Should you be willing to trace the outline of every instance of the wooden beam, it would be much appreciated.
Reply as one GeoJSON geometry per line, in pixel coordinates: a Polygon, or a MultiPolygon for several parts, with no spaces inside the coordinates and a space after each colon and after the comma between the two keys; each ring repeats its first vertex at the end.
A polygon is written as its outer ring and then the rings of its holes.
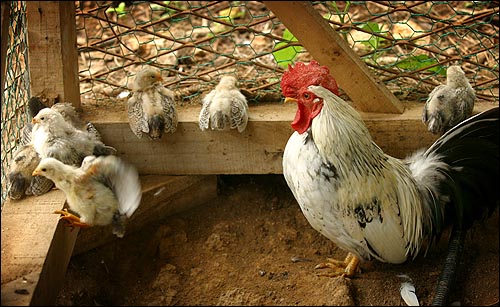
{"type": "MultiPolygon", "coordinates": [[[[141,177],[141,183],[143,186],[143,194],[141,204],[127,224],[125,237],[129,234],[140,230],[144,225],[156,222],[168,216],[194,207],[205,203],[217,196],[217,177],[214,175],[206,176],[145,176],[141,177]]],[[[105,244],[114,240],[121,240],[112,234],[111,226],[81,229],[72,255],[76,255],[105,244]]]]}
{"type": "Polygon", "coordinates": [[[328,66],[339,85],[347,94],[353,102],[353,104],[359,111],[368,112],[391,113],[402,113],[404,109],[403,105],[387,88],[382,82],[376,80],[365,63],[359,57],[335,31],[330,25],[315,9],[310,1],[264,1],[265,4],[294,35],[305,49],[322,65],[328,66]]]}
{"type": "Polygon", "coordinates": [[[2,254],[1,271],[1,300],[2,306],[8,306],[49,305],[54,304],[57,295],[63,284],[65,272],[71,256],[78,231],[69,232],[59,221],[59,216],[52,211],[62,209],[65,202],[65,196],[63,192],[58,190],[53,190],[46,194],[36,197],[31,197],[18,201],[7,200],[4,204],[1,215],[1,250],[2,254]]]}
{"type": "Polygon", "coordinates": [[[61,102],[71,102],[75,108],[80,109],[80,99],[78,69],[78,57],[76,39],[75,5],[73,1],[27,1],[27,17],[31,91],[31,96],[43,94],[49,98],[57,98],[61,102]]]}
{"type": "Polygon", "coordinates": [[[3,100],[3,92],[5,87],[5,83],[6,65],[6,58],[9,35],[10,14],[11,8],[11,1],[1,1],[1,38],[0,36],[1,45],[0,56],[1,78],[0,82],[2,94],[2,102],[3,100]]]}
{"type": "MultiPolygon", "coordinates": [[[[119,156],[134,164],[142,174],[184,175],[213,174],[282,174],[282,155],[286,144],[293,131],[290,125],[294,117],[296,109],[295,104],[268,104],[250,105],[249,110],[249,121],[246,130],[241,134],[236,131],[201,131],[198,126],[199,106],[182,107],[178,110],[179,122],[177,130],[174,134],[167,134],[160,140],[139,139],[131,132],[125,108],[117,109],[108,104],[99,106],[99,110],[83,109],[83,118],[94,123],[100,132],[105,143],[116,148],[119,156]]],[[[374,140],[385,152],[395,157],[402,158],[416,150],[429,145],[437,139],[431,134],[421,120],[422,103],[408,103],[405,112],[401,114],[361,113],[374,140]]],[[[476,103],[476,110],[484,110],[493,106],[488,103],[476,103]]]]}

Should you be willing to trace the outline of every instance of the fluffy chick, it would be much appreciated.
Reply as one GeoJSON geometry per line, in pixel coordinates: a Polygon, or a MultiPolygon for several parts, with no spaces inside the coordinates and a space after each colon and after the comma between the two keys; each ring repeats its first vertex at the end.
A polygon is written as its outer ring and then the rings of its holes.
{"type": "Polygon", "coordinates": [[[233,129],[237,128],[240,133],[244,131],[247,125],[248,119],[248,105],[245,97],[239,90],[236,85],[237,79],[233,76],[223,76],[217,86],[209,93],[204,98],[202,108],[199,115],[199,126],[202,131],[207,130],[209,127],[213,130],[224,130],[228,128],[233,129]]]}
{"type": "Polygon", "coordinates": [[[58,188],[65,193],[69,209],[78,214],[79,218],[67,212],[56,211],[56,213],[64,213],[62,219],[73,221],[74,225],[81,227],[113,225],[113,233],[120,238],[124,236],[126,222],[139,206],[142,194],[139,176],[136,168],[115,156],[87,156],[80,167],[65,164],[55,158],[44,158],[33,172],[34,176],[39,175],[44,176],[52,180],[58,188]]]}
{"type": "Polygon", "coordinates": [[[42,195],[49,191],[54,185],[52,181],[44,177],[33,177],[32,172],[40,162],[40,157],[34,148],[32,144],[27,144],[22,146],[17,150],[12,159],[9,166],[8,179],[8,195],[10,199],[18,200],[22,198],[26,195],[42,195]]]}
{"type": "MultiPolygon", "coordinates": [[[[52,181],[42,176],[32,176],[33,171],[41,160],[40,156],[35,149],[31,142],[33,126],[31,123],[27,123],[21,133],[21,137],[19,143],[19,149],[14,153],[13,158],[10,163],[7,177],[8,181],[8,195],[10,199],[20,199],[25,196],[34,195],[36,196],[44,194],[51,190],[54,185],[52,181]]],[[[91,123],[85,124],[80,118],[75,108],[70,103],[56,103],[50,108],[60,113],[67,122],[76,128],[81,129],[85,129],[96,136],[96,138],[100,139],[99,133],[91,123]]],[[[35,117],[39,111],[46,107],[38,97],[34,96],[28,100],[28,114],[31,119],[35,117]]],[[[114,149],[112,149],[99,142],[97,142],[94,148],[94,154],[110,154],[114,153],[114,149]]]]}
{"type": "Polygon", "coordinates": [[[172,91],[164,87],[161,83],[163,80],[159,69],[148,66],[137,73],[133,86],[133,93],[127,102],[129,123],[131,129],[138,138],[142,138],[144,134],[148,135],[151,139],[160,139],[164,133],[175,133],[178,124],[177,111],[175,105],[175,97],[172,91]]]}
{"type": "Polygon", "coordinates": [[[447,83],[436,87],[430,94],[423,109],[422,119],[423,123],[427,125],[428,129],[431,133],[441,135],[460,122],[471,116],[474,106],[474,102],[476,97],[474,89],[473,89],[460,66],[454,65],[447,68],[447,83]]]}
{"type": "Polygon", "coordinates": [[[79,166],[85,156],[93,155],[96,151],[103,154],[113,154],[117,151],[109,146],[104,145],[94,134],[76,128],[65,120],[63,116],[58,112],[50,108],[44,108],[32,120],[33,125],[32,140],[31,142],[41,158],[49,157],[53,157],[67,164],[79,166]]]}

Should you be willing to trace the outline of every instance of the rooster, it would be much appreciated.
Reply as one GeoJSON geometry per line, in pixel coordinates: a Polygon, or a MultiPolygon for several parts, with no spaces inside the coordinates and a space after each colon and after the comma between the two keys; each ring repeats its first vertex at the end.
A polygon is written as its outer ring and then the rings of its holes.
{"type": "Polygon", "coordinates": [[[289,139],[284,151],[283,162],[283,174],[304,215],[312,227],[349,253],[344,261],[331,260],[316,267],[329,267],[333,269],[332,273],[321,275],[352,277],[359,268],[360,261],[374,259],[398,265],[414,258],[421,252],[425,252],[447,227],[453,225],[465,230],[471,227],[473,221],[479,219],[492,212],[498,204],[499,146],[499,111],[497,107],[474,116],[452,128],[426,150],[419,150],[403,160],[386,155],[373,141],[366,126],[357,111],[338,96],[338,87],[328,68],[313,61],[309,64],[299,63],[285,71],[281,81],[281,88],[286,102],[297,102],[298,109],[291,125],[295,131],[289,139]]]}

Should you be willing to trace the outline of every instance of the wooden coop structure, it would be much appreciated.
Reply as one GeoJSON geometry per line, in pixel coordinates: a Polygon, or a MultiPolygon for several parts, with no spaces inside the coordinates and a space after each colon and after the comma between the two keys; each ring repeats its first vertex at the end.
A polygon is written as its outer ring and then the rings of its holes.
{"type": "MultiPolygon", "coordinates": [[[[141,174],[143,193],[141,205],[132,218],[128,231],[136,230],[146,223],[203,203],[217,194],[216,174],[281,174],[283,149],[293,131],[290,125],[295,113],[295,105],[284,105],[279,90],[279,78],[290,62],[314,60],[329,67],[344,95],[362,115],[376,143],[389,154],[400,158],[431,143],[436,139],[421,121],[422,103],[434,86],[443,82],[446,65],[457,63],[464,64],[478,96],[475,113],[498,105],[498,1],[481,3],[475,0],[475,6],[456,11],[446,19],[439,19],[431,9],[443,9],[447,4],[417,1],[372,3],[368,2],[313,2],[290,1],[282,2],[188,2],[183,6],[175,1],[130,2],[102,1],[57,2],[53,1],[3,2],[2,8],[2,114],[7,103],[5,93],[13,81],[9,79],[8,45],[13,46],[21,25],[26,27],[25,68],[29,73],[28,94],[23,97],[14,111],[19,113],[17,125],[3,126],[7,118],[2,115],[2,180],[7,168],[9,154],[4,145],[4,130],[15,146],[25,115],[27,98],[33,95],[42,95],[48,103],[68,101],[81,111],[83,119],[95,124],[105,144],[115,147],[119,156],[135,165],[141,174]],[[129,128],[125,106],[118,96],[126,91],[136,71],[144,64],[158,66],[168,77],[165,85],[175,90],[180,102],[178,107],[179,123],[176,133],[155,142],[135,137],[129,128]],[[236,74],[240,80],[240,86],[249,100],[249,122],[245,133],[200,131],[198,124],[201,97],[217,82],[222,72],[236,74]],[[189,16],[203,20],[180,36],[164,25],[188,20],[189,16]],[[364,5],[369,16],[361,21],[349,14],[349,5],[364,5]],[[151,11],[128,23],[120,15],[150,7],[151,11]],[[25,23],[12,24],[12,12],[16,6],[25,9],[25,23]],[[244,43],[231,41],[232,33],[245,33],[251,39],[244,43]],[[218,55],[207,65],[192,60],[201,55],[218,55]],[[451,45],[469,45],[465,51],[449,46],[440,50],[435,46],[446,41],[451,45]],[[247,82],[254,69],[268,69],[269,75],[261,75],[247,82]],[[218,53],[215,44],[224,45],[234,43],[233,51],[218,53]],[[137,33],[137,44],[124,42],[125,37],[137,33]],[[249,45],[255,52],[249,54],[238,50],[249,45]],[[107,63],[96,70],[92,65],[100,60],[107,63]],[[158,47],[160,38],[166,43],[150,52],[151,44],[158,47]],[[478,40],[469,44],[465,41],[469,34],[478,40]],[[249,5],[255,6],[261,14],[250,12],[249,5]],[[284,54],[293,54],[288,58],[281,58],[284,54]],[[95,59],[99,52],[104,59],[95,59]],[[154,39],[142,39],[154,34],[154,39]],[[85,41],[79,33],[86,33],[85,41]]],[[[65,195],[59,190],[17,201],[3,200],[5,193],[2,184],[2,305],[52,305],[62,284],[71,255],[83,252],[115,239],[107,227],[68,231],[52,212],[65,206],[65,195]]]]}

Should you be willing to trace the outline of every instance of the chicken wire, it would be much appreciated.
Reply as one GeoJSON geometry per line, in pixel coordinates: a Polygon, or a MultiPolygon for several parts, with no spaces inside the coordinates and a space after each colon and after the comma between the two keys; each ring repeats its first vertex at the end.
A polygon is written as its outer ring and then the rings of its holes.
{"type": "Polygon", "coordinates": [[[3,203],[7,196],[7,191],[6,187],[8,166],[13,154],[17,148],[18,143],[20,138],[21,130],[29,119],[25,110],[25,106],[29,97],[29,82],[28,56],[26,17],[26,2],[21,2],[13,1],[10,5],[11,16],[9,26],[8,37],[2,39],[7,39],[7,48],[5,64],[6,71],[5,76],[5,84],[2,92],[1,115],[1,132],[2,136],[1,145],[1,153],[2,169],[1,173],[2,193],[1,203],[3,209],[3,203]]]}
{"type": "MultiPolygon", "coordinates": [[[[307,51],[263,3],[254,1],[153,1],[149,2],[131,1],[105,1],[89,2],[79,2],[76,17],[82,103],[106,104],[126,96],[136,72],[145,64],[154,65],[161,69],[166,77],[165,85],[174,90],[181,103],[199,103],[204,94],[214,87],[222,74],[235,74],[250,103],[281,101],[279,81],[288,63],[312,60],[307,51]]],[[[447,65],[461,64],[479,98],[498,103],[498,1],[442,2],[420,1],[328,1],[312,2],[317,10],[348,43],[381,81],[402,101],[424,101],[432,88],[445,80],[447,65]]]]}
{"type": "MultiPolygon", "coordinates": [[[[252,1],[125,1],[76,1],[76,21],[80,87],[82,105],[123,105],[136,73],[145,64],[160,68],[165,80],[164,84],[175,92],[180,104],[201,104],[202,96],[214,87],[223,74],[232,74],[238,77],[240,87],[250,103],[280,102],[282,98],[279,83],[282,74],[289,64],[312,59],[308,52],[262,2],[252,1]]],[[[461,65],[476,92],[477,98],[498,104],[498,62],[499,58],[498,41],[498,1],[321,1],[312,3],[317,10],[371,69],[372,73],[380,80],[402,101],[424,101],[435,86],[445,81],[447,65],[455,64],[461,65]]],[[[8,163],[18,143],[20,131],[27,119],[25,105],[28,99],[29,77],[27,61],[25,2],[13,2],[7,59],[7,74],[2,106],[2,203],[6,196],[5,182],[8,163]]]]}

